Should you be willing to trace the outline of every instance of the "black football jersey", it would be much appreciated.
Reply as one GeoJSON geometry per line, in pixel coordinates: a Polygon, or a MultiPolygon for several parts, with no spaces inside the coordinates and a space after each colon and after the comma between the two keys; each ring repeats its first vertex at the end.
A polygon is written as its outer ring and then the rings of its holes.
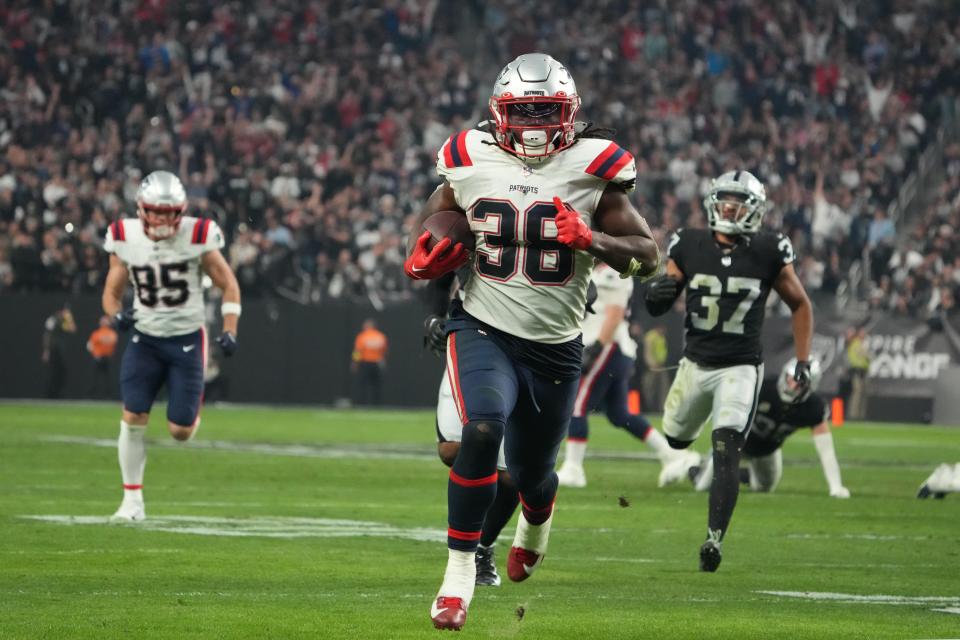
{"type": "Polygon", "coordinates": [[[755,457],[770,455],[781,447],[786,439],[799,429],[815,427],[828,418],[829,414],[825,401],[815,393],[799,404],[783,403],[777,391],[775,377],[763,380],[754,421],[744,446],[744,454],[755,457]]]}
{"type": "Polygon", "coordinates": [[[765,304],[772,286],[782,268],[795,260],[791,241],[782,234],[762,231],[750,236],[745,235],[738,238],[737,244],[728,247],[719,243],[710,229],[680,229],[674,235],[668,247],[668,255],[684,274],[686,293],[686,342],[684,354],[691,361],[706,367],[723,367],[746,364],[759,365],[762,361],[761,334],[765,304]]]}

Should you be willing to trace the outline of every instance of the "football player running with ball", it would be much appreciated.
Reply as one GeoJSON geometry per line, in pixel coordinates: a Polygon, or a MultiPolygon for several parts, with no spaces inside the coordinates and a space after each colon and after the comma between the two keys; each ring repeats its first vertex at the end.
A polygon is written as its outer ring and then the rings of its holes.
{"type": "Polygon", "coordinates": [[[169,171],[156,171],[143,178],[137,195],[138,219],[120,219],[109,226],[103,248],[112,255],[102,298],[103,311],[114,319],[114,325],[121,331],[134,330],[123,357],[120,374],[122,409],[118,453],[124,491],[123,501],[112,518],[116,521],[136,522],[146,518],[142,489],[146,458],[145,433],[152,404],[162,386],[167,386],[167,417],[170,434],[178,441],[189,440],[198,428],[208,344],[204,325],[203,274],[207,274],[223,293],[223,330],[217,341],[227,357],[237,350],[237,325],[241,310],[239,283],[220,252],[225,242],[218,224],[208,219],[183,216],[188,201],[181,181],[169,171]],[[128,278],[136,290],[132,309],[124,310],[122,301],[128,278]]]}
{"type": "Polygon", "coordinates": [[[709,229],[679,229],[669,243],[666,273],[651,282],[645,296],[648,312],[657,317],[671,308],[682,290],[686,287],[686,347],[664,405],[663,431],[672,448],[685,449],[695,441],[711,413],[714,477],[710,491],[707,538],[700,549],[700,570],[716,572],[721,560],[721,547],[739,494],[739,464],[744,441],[752,423],[763,376],[761,337],[765,303],[772,287],[790,308],[797,363],[792,375],[800,396],[811,386],[810,349],[813,326],[812,306],[792,266],[794,254],[790,240],[783,235],[759,230],[766,205],[765,189],[758,179],[746,171],[730,171],[713,180],[704,202],[709,229]]]}
{"type": "Polygon", "coordinates": [[[568,69],[546,54],[524,54],[508,64],[496,80],[490,102],[494,131],[468,130],[453,135],[440,149],[437,166],[444,183],[429,197],[415,230],[433,213],[446,210],[464,211],[477,244],[472,254],[446,237],[429,250],[430,232],[411,234],[405,271],[413,279],[434,279],[468,262],[473,274],[465,286],[463,303],[455,300],[446,326],[448,370],[463,437],[448,479],[448,559],[445,576],[431,608],[432,623],[439,629],[461,629],[475,589],[475,555],[485,515],[496,494],[498,450],[505,437],[506,464],[521,496],[521,515],[506,567],[510,580],[523,581],[540,565],[546,551],[557,487],[554,464],[573,409],[582,355],[580,327],[593,262],[598,257],[626,277],[655,273],[659,255],[649,228],[627,197],[637,179],[633,157],[614,142],[590,136],[590,129],[574,121],[581,102],[568,69]]]}

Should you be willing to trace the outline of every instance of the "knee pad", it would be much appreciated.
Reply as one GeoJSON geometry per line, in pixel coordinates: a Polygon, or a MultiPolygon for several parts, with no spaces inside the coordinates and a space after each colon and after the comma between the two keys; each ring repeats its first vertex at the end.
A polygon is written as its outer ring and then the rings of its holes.
{"type": "Polygon", "coordinates": [[[745,439],[744,433],[738,431],[733,428],[720,428],[714,430],[711,435],[714,451],[723,455],[734,451],[738,454],[742,450],[745,439]]]}
{"type": "Polygon", "coordinates": [[[672,436],[665,434],[665,438],[672,449],[686,449],[690,447],[694,441],[692,440],[680,440],[672,437],[672,436]]]}
{"type": "Polygon", "coordinates": [[[505,426],[502,422],[485,420],[468,422],[463,428],[462,441],[454,463],[454,468],[459,474],[469,478],[484,476],[495,471],[501,442],[505,426]]]}

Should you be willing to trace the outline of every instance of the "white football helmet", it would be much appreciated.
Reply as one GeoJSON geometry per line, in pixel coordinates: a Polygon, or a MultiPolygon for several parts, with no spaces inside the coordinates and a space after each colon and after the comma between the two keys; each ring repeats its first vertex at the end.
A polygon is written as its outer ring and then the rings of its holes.
{"type": "Polygon", "coordinates": [[[708,217],[708,225],[711,230],[730,235],[753,234],[759,230],[762,217],[766,211],[766,195],[764,185],[750,172],[740,170],[727,172],[712,181],[709,191],[703,201],[703,205],[708,217]]]}
{"type": "Polygon", "coordinates": [[[795,385],[794,374],[797,363],[797,358],[793,357],[782,368],[777,380],[777,391],[780,398],[784,403],[791,404],[799,403],[805,401],[818,387],[822,377],[822,370],[819,361],[815,359],[810,359],[810,366],[811,382],[809,388],[801,394],[795,385]]]}
{"type": "Polygon", "coordinates": [[[187,198],[185,190],[179,178],[171,172],[161,170],[152,172],[145,177],[140,184],[137,195],[138,214],[142,222],[145,234],[152,240],[157,241],[166,239],[175,235],[183,214],[187,206],[187,198]]]}
{"type": "Polygon", "coordinates": [[[549,55],[542,53],[531,53],[519,56],[503,68],[495,83],[489,105],[495,124],[495,138],[500,146],[519,156],[532,159],[543,159],[574,144],[574,118],[580,107],[580,101],[573,78],[564,66],[549,55]]]}

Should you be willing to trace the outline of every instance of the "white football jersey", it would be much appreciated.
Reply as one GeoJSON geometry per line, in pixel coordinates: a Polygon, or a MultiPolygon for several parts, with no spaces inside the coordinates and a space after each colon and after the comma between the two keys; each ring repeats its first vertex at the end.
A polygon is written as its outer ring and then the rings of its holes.
{"type": "Polygon", "coordinates": [[[221,249],[225,245],[222,232],[214,220],[184,216],[174,236],[166,240],[154,241],[147,237],[140,219],[122,219],[110,225],[106,234],[104,249],[120,258],[126,266],[135,291],[134,302],[136,330],[152,336],[161,337],[185,335],[196,331],[204,325],[204,302],[203,298],[201,256],[210,251],[221,249]]]}
{"type": "Polygon", "coordinates": [[[465,210],[477,243],[471,259],[473,273],[464,290],[464,309],[476,318],[511,335],[543,343],[556,344],[572,340],[579,334],[594,257],[584,251],[575,251],[557,241],[555,196],[580,213],[587,225],[592,227],[592,219],[604,189],[611,180],[631,192],[637,179],[633,156],[610,140],[583,138],[568,148],[540,162],[529,164],[498,146],[491,134],[478,130],[469,130],[453,135],[438,152],[438,173],[452,186],[458,205],[465,210]]]}
{"type": "MultiPolygon", "coordinates": [[[[621,279],[618,271],[601,262],[595,268],[592,275],[592,279],[597,289],[597,299],[592,306],[595,313],[586,315],[582,324],[584,346],[589,347],[598,340],[600,331],[605,319],[606,308],[611,304],[625,308],[629,312],[630,302],[634,287],[633,278],[621,279]]],[[[637,345],[629,334],[629,322],[626,317],[619,324],[614,332],[613,339],[623,354],[632,359],[636,359],[637,345]]]]}

